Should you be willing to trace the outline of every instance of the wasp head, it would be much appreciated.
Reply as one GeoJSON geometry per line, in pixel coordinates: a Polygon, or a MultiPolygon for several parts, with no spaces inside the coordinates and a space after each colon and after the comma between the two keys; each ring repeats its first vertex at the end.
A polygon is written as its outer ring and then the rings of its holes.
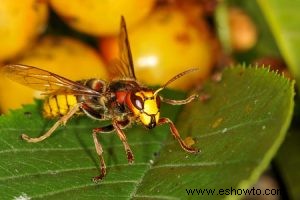
{"type": "Polygon", "coordinates": [[[160,98],[157,94],[157,93],[151,90],[139,90],[141,91],[132,92],[128,95],[127,100],[127,104],[130,110],[131,110],[135,117],[137,117],[144,126],[150,129],[154,128],[157,124],[160,117],[160,98]]]}
{"type": "Polygon", "coordinates": [[[144,88],[137,91],[133,91],[128,93],[126,96],[126,103],[128,107],[131,111],[135,117],[139,119],[143,125],[150,129],[155,127],[158,123],[160,116],[160,104],[161,100],[158,94],[161,91],[168,85],[183,76],[191,72],[198,70],[197,68],[192,68],[178,74],[165,83],[164,85],[156,90],[155,91],[144,88]]]}

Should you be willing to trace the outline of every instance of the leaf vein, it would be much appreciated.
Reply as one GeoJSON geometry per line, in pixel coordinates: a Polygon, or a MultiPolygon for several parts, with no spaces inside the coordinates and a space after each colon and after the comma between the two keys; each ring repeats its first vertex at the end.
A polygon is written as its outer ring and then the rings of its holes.
{"type": "MultiPolygon", "coordinates": [[[[0,177],[0,181],[12,180],[13,179],[23,178],[40,175],[47,175],[64,173],[69,172],[79,171],[95,169],[97,167],[95,166],[91,167],[84,167],[72,168],[57,170],[50,170],[43,172],[29,174],[25,174],[13,176],[7,177],[0,177]]],[[[117,164],[115,165],[107,165],[107,168],[121,167],[128,166],[132,166],[132,164],[117,164]]],[[[138,166],[146,166],[150,164],[148,163],[136,163],[133,165],[138,166]]],[[[11,173],[10,170],[9,173],[11,173]]]]}
{"type": "MultiPolygon", "coordinates": [[[[27,152],[41,152],[61,151],[82,151],[83,149],[88,150],[93,150],[96,148],[94,147],[84,147],[86,148],[80,147],[60,148],[55,148],[57,147],[51,148],[44,148],[36,147],[38,148],[22,149],[10,149],[2,150],[1,149],[0,154],[9,153],[27,152]]],[[[140,146],[156,144],[161,145],[161,142],[156,141],[153,141],[149,142],[139,142],[129,144],[132,146],[140,146]]],[[[111,145],[110,147],[123,147],[123,144],[113,144],[115,145],[111,145]]]]}
{"type": "Polygon", "coordinates": [[[237,124],[227,128],[223,128],[222,130],[219,130],[212,132],[202,135],[196,137],[196,138],[200,139],[198,138],[203,138],[212,136],[220,134],[224,134],[227,133],[227,132],[235,129],[238,128],[252,124],[258,124],[267,122],[268,120],[272,120],[272,118],[271,118],[267,117],[269,118],[264,118],[259,120],[253,121],[247,121],[243,123],[237,124]]]}
{"type": "MultiPolygon", "coordinates": [[[[43,198],[55,195],[62,193],[69,192],[73,191],[97,186],[97,184],[93,183],[89,184],[88,184],[80,186],[72,187],[60,190],[55,190],[55,192],[50,192],[42,194],[37,195],[35,196],[31,196],[34,198],[43,198]]],[[[112,184],[129,183],[136,183],[136,181],[130,180],[126,180],[122,181],[107,181],[99,183],[98,185],[107,185],[112,184]]]]}
{"type": "Polygon", "coordinates": [[[173,200],[179,200],[180,198],[173,197],[160,195],[152,195],[154,196],[146,195],[136,195],[135,197],[139,198],[150,199],[158,199],[173,200]]]}

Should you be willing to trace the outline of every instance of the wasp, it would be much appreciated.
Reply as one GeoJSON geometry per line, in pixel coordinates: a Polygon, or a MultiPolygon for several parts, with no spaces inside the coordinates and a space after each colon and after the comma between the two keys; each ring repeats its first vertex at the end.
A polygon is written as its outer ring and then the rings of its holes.
{"type": "Polygon", "coordinates": [[[113,67],[116,77],[109,82],[99,79],[92,79],[77,81],[73,81],[48,71],[31,66],[16,64],[6,65],[3,69],[5,74],[11,79],[19,83],[43,92],[42,94],[47,95],[43,105],[43,113],[45,117],[50,118],[60,117],[56,123],[45,133],[39,137],[33,138],[23,133],[21,137],[28,142],[33,143],[41,142],[47,138],[61,125],[66,125],[67,121],[73,116],[77,114],[85,114],[89,117],[96,120],[111,120],[110,124],[103,127],[93,128],[92,135],[96,150],[100,163],[100,175],[93,177],[92,181],[96,182],[104,178],[106,174],[106,165],[103,156],[103,150],[97,135],[103,133],[115,131],[122,142],[127,156],[128,161],[130,164],[134,162],[134,157],[123,130],[131,124],[136,123],[141,124],[149,130],[159,125],[168,124],[172,134],[186,152],[193,153],[199,152],[198,149],[192,147],[186,144],[182,139],[173,122],[168,118],[160,117],[160,106],[162,102],[174,105],[179,105],[186,104],[196,99],[198,95],[194,94],[183,100],[178,100],[168,99],[158,95],[164,88],[177,79],[187,74],[196,70],[195,68],[190,69],[178,74],[165,83],[163,86],[155,90],[149,88],[143,85],[136,79],[130,46],[124,17],[121,17],[121,25],[119,37],[119,58],[113,67]]]}

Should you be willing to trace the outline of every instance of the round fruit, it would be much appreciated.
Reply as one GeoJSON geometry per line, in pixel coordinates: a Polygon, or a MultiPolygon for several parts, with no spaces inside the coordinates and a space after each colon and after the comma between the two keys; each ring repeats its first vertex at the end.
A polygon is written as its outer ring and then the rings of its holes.
{"type": "Polygon", "coordinates": [[[237,51],[245,51],[250,49],[256,44],[258,36],[256,27],[252,19],[242,10],[238,8],[231,8],[229,11],[229,21],[231,37],[231,41],[233,49],[237,51]]]}
{"type": "Polygon", "coordinates": [[[104,1],[92,0],[84,0],[86,1],[78,0],[68,1],[54,0],[50,0],[51,4],[54,10],[62,17],[65,22],[75,29],[79,31],[87,33],[93,35],[100,35],[117,34],[119,31],[119,27],[121,15],[125,17],[129,27],[137,23],[146,16],[148,15],[154,5],[155,0],[108,0],[104,1]]]}
{"type": "MultiPolygon", "coordinates": [[[[183,77],[171,84],[170,87],[181,89],[186,89],[197,83],[208,76],[212,66],[213,60],[212,52],[213,48],[208,29],[204,19],[199,18],[197,22],[193,23],[188,17],[178,10],[174,9],[161,8],[152,14],[135,29],[129,29],[129,38],[135,67],[135,71],[138,79],[147,84],[156,85],[162,85],[167,82],[170,78],[181,72],[191,68],[197,67],[199,70],[183,77]]],[[[116,38],[109,37],[101,39],[100,44],[101,51],[106,60],[110,60],[116,57],[118,42],[116,38]]]]}
{"type": "Polygon", "coordinates": [[[27,48],[32,42],[45,28],[48,16],[48,9],[47,5],[44,1],[28,0],[23,0],[22,2],[7,0],[2,0],[0,8],[1,17],[0,24],[0,61],[4,61],[12,58],[19,54],[23,50],[27,48]]]}
{"type": "MultiPolygon", "coordinates": [[[[107,79],[105,67],[102,61],[97,54],[97,52],[90,47],[74,39],[63,37],[46,37],[40,41],[37,45],[20,60],[16,63],[34,66],[57,74],[72,80],[77,80],[95,78],[107,79]]],[[[2,112],[6,112],[10,109],[14,108],[18,108],[23,104],[32,103],[34,98],[40,98],[40,92],[34,90],[19,84],[8,79],[1,74],[0,79],[1,82],[0,87],[0,108],[2,112]]]]}

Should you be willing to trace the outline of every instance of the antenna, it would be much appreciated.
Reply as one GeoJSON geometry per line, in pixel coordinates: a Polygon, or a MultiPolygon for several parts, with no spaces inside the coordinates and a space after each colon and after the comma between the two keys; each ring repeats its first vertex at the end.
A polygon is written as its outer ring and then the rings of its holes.
{"type": "Polygon", "coordinates": [[[167,86],[176,80],[189,73],[199,70],[198,68],[191,68],[176,75],[168,81],[161,87],[157,89],[154,93],[154,95],[155,97],[158,93],[159,92],[166,88],[166,86],[167,86]]]}

